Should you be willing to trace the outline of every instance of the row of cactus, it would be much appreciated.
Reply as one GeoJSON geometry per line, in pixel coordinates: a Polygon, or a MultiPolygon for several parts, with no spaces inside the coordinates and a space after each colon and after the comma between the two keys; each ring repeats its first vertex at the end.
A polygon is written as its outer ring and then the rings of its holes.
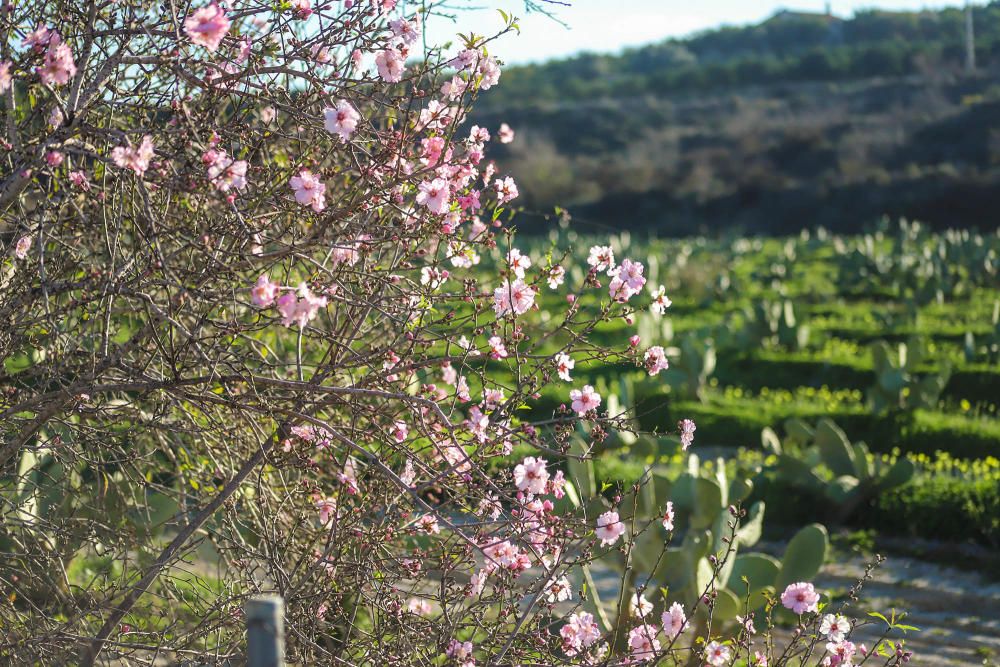
{"type": "Polygon", "coordinates": [[[921,408],[925,409],[937,407],[941,395],[951,376],[951,364],[945,360],[937,371],[918,374],[917,370],[927,357],[926,345],[920,338],[911,338],[907,343],[900,343],[893,347],[884,341],[875,342],[871,348],[875,381],[867,393],[868,404],[875,413],[906,411],[921,408]]]}
{"type": "Polygon", "coordinates": [[[991,322],[993,330],[985,334],[976,335],[971,332],[967,332],[964,339],[964,356],[969,363],[987,363],[994,364],[1000,362],[1000,300],[994,302],[994,307],[991,322]]]}
{"type": "Polygon", "coordinates": [[[965,230],[952,230],[937,234],[919,223],[903,220],[894,226],[884,220],[878,232],[866,235],[850,246],[839,239],[836,244],[839,266],[838,284],[845,290],[870,292],[885,287],[899,297],[911,297],[921,305],[967,294],[975,287],[995,284],[1000,274],[1000,238],[996,234],[987,236],[965,230]]]}
{"type": "Polygon", "coordinates": [[[743,348],[777,344],[781,348],[798,351],[808,347],[811,332],[809,326],[800,322],[796,315],[794,304],[788,300],[777,302],[762,299],[744,310],[744,321],[743,328],[737,335],[743,348]]]}
{"type": "MultiPolygon", "coordinates": [[[[754,502],[733,530],[735,518],[732,508],[746,500],[754,489],[750,477],[739,475],[729,480],[724,460],[718,459],[713,466],[703,465],[698,456],[690,454],[686,471],[671,478],[663,469],[651,468],[621,501],[619,508],[636,508],[635,527],[646,527],[635,535],[632,549],[608,551],[601,561],[622,575],[627,594],[644,585],[649,590],[666,589],[668,601],[678,601],[689,607],[703,595],[711,582],[715,588],[712,617],[714,622],[726,622],[759,607],[790,583],[814,578],[825,560],[828,543],[827,531],[818,523],[804,527],[791,539],[781,560],[765,553],[747,552],[761,538],[765,508],[764,501],[754,502]],[[673,503],[676,515],[674,539],[670,542],[659,522],[669,501],[673,503]]],[[[566,464],[573,489],[568,495],[576,506],[588,508],[588,514],[596,516],[608,508],[608,501],[599,493],[593,461],[577,457],[585,452],[584,438],[576,437],[566,464]]],[[[610,611],[601,602],[588,568],[583,574],[593,594],[587,598],[591,609],[610,629],[617,623],[629,623],[628,595],[621,596],[625,603],[610,611]]],[[[700,617],[694,622],[703,624],[707,618],[700,617]]]]}
{"type": "Polygon", "coordinates": [[[881,492],[907,484],[917,471],[914,463],[906,457],[900,457],[890,464],[872,456],[867,445],[861,441],[852,443],[842,429],[830,418],[822,418],[813,426],[797,418],[785,421],[785,440],[780,440],[775,430],[764,428],[761,435],[762,447],[778,459],[773,469],[779,480],[809,492],[820,491],[830,502],[827,506],[832,521],[841,522],[881,492]]]}

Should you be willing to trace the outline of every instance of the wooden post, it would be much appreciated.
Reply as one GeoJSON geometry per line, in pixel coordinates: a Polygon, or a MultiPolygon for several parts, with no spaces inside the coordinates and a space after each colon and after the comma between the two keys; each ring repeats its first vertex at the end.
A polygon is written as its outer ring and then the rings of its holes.
{"type": "Polygon", "coordinates": [[[284,654],[284,603],[280,596],[272,595],[258,597],[246,603],[245,610],[247,633],[247,667],[285,667],[284,654]]]}
{"type": "Polygon", "coordinates": [[[975,39],[974,37],[973,8],[970,0],[966,0],[965,7],[965,25],[966,69],[970,72],[974,72],[976,68],[975,39]]]}

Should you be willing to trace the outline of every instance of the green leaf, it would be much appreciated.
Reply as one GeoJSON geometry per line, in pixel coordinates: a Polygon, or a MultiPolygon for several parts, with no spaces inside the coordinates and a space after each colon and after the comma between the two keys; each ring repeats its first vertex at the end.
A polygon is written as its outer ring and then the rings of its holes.
{"type": "Polygon", "coordinates": [[[887,489],[903,485],[909,482],[913,477],[916,471],[915,464],[908,458],[902,455],[893,465],[885,475],[879,482],[879,487],[883,489],[887,489]]]}
{"type": "Polygon", "coordinates": [[[736,538],[741,546],[751,547],[758,542],[762,534],[765,505],[764,501],[758,501],[751,506],[746,517],[738,528],[736,534],[736,538]]]}
{"type": "Polygon", "coordinates": [[[789,584],[802,581],[807,582],[813,579],[818,573],[824,561],[828,543],[828,535],[824,526],[817,524],[812,524],[801,529],[790,541],[782,559],[782,567],[775,585],[777,591],[783,591],[789,584]]]}
{"type": "Polygon", "coordinates": [[[780,571],[780,562],[775,558],[767,554],[755,553],[753,554],[742,554],[736,557],[727,585],[728,588],[738,594],[741,599],[749,592],[751,594],[764,588],[773,585],[780,571]]]}
{"type": "Polygon", "coordinates": [[[887,625],[891,625],[887,618],[882,614],[878,612],[868,612],[868,616],[876,618],[881,620],[887,624],[887,625]]]}
{"type": "Polygon", "coordinates": [[[852,475],[844,475],[838,477],[825,486],[825,495],[837,504],[842,504],[848,501],[851,495],[855,493],[860,484],[859,480],[852,475]]]}
{"type": "Polygon", "coordinates": [[[763,449],[768,452],[775,454],[782,454],[782,448],[780,440],[775,431],[768,427],[765,427],[761,433],[761,441],[763,449]]]}
{"type": "Polygon", "coordinates": [[[825,465],[836,475],[854,475],[856,471],[854,452],[850,442],[843,430],[838,427],[836,423],[826,417],[817,424],[815,440],[825,465]]]}
{"type": "Polygon", "coordinates": [[[725,622],[733,621],[740,612],[742,607],[741,599],[728,590],[719,588],[717,591],[714,610],[713,619],[725,622]]]}

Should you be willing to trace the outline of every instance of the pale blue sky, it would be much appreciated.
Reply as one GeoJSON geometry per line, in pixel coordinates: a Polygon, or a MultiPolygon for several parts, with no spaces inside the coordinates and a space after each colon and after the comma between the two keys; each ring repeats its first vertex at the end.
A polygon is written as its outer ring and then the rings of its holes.
{"type": "MultiPolygon", "coordinates": [[[[826,3],[821,0],[572,0],[571,6],[555,8],[555,12],[570,28],[565,28],[538,14],[525,15],[523,0],[466,0],[470,5],[480,8],[458,11],[456,23],[434,17],[428,27],[428,40],[437,44],[452,39],[456,32],[474,31],[478,34],[493,34],[502,23],[496,8],[503,9],[521,18],[521,35],[507,38],[491,47],[491,51],[508,63],[534,62],[573,54],[583,50],[613,52],[628,46],[640,45],[725,24],[735,25],[758,22],[781,8],[810,11],[823,11],[826,3]]],[[[831,0],[832,12],[840,16],[850,16],[855,10],[873,8],[907,10],[963,5],[962,0],[831,0]]]]}

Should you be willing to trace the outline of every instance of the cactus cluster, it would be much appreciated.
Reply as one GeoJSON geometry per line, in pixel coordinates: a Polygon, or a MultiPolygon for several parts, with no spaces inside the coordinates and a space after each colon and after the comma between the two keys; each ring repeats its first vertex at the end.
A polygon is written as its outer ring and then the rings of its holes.
{"type": "Polygon", "coordinates": [[[853,293],[870,293],[887,290],[896,297],[912,299],[917,305],[938,302],[968,294],[974,287],[994,285],[1000,275],[1000,259],[989,241],[981,235],[967,230],[951,230],[937,235],[921,223],[902,220],[895,226],[884,219],[878,232],[866,235],[850,247],[841,240],[837,244],[839,268],[837,281],[842,290],[853,293]]]}
{"type": "Polygon", "coordinates": [[[878,341],[871,346],[875,382],[867,391],[867,400],[872,410],[877,413],[936,407],[941,395],[951,376],[951,365],[945,360],[938,371],[917,375],[917,369],[926,357],[926,346],[919,338],[912,338],[906,343],[900,343],[894,348],[884,341],[878,341]]]}
{"type": "Polygon", "coordinates": [[[980,362],[994,364],[1000,361],[1000,301],[995,301],[991,322],[993,330],[987,333],[976,336],[971,332],[967,332],[964,339],[964,355],[967,361],[971,363],[980,362]]]}
{"type": "Polygon", "coordinates": [[[820,491],[828,501],[829,519],[839,523],[880,492],[909,483],[916,471],[914,463],[906,457],[899,457],[890,465],[873,456],[864,442],[852,443],[835,422],[828,418],[822,418],[813,427],[799,419],[791,419],[785,422],[786,437],[783,443],[771,428],[763,429],[761,437],[763,448],[778,458],[774,469],[779,480],[789,485],[801,488],[808,492],[820,491]]]}
{"type": "Polygon", "coordinates": [[[666,377],[672,388],[680,392],[683,396],[704,401],[706,387],[716,368],[717,356],[715,345],[713,340],[709,338],[702,338],[695,333],[682,336],[679,347],[679,357],[671,360],[671,365],[666,377]]]}
{"type": "MultiPolygon", "coordinates": [[[[688,455],[686,471],[671,478],[664,471],[654,468],[622,498],[620,508],[635,508],[635,527],[648,526],[636,534],[631,549],[609,551],[601,562],[623,575],[627,591],[643,585],[652,590],[665,589],[669,600],[691,605],[703,595],[714,577],[713,621],[726,622],[759,607],[790,583],[814,578],[824,561],[828,543],[826,528],[816,523],[802,528],[789,543],[781,560],[765,553],[744,553],[758,542],[762,534],[765,505],[763,501],[755,502],[736,525],[733,507],[747,499],[754,487],[751,479],[740,474],[729,480],[724,459],[717,459],[712,466],[703,464],[695,454],[688,455]],[[669,500],[675,508],[675,538],[668,544],[668,536],[657,519],[661,518],[669,500]]],[[[593,462],[578,456],[584,453],[583,439],[578,437],[566,462],[573,490],[568,494],[575,505],[587,508],[594,515],[605,510],[607,502],[598,492],[593,462]]],[[[594,594],[589,596],[588,605],[609,628],[614,626],[595,589],[589,570],[583,574],[594,594]]],[[[628,622],[630,611],[627,604],[618,604],[616,622],[628,622]]]]}
{"type": "Polygon", "coordinates": [[[801,323],[796,315],[793,303],[789,300],[774,302],[762,299],[744,310],[744,325],[738,337],[741,348],[776,344],[784,349],[799,351],[808,346],[811,332],[807,325],[801,323]]]}

